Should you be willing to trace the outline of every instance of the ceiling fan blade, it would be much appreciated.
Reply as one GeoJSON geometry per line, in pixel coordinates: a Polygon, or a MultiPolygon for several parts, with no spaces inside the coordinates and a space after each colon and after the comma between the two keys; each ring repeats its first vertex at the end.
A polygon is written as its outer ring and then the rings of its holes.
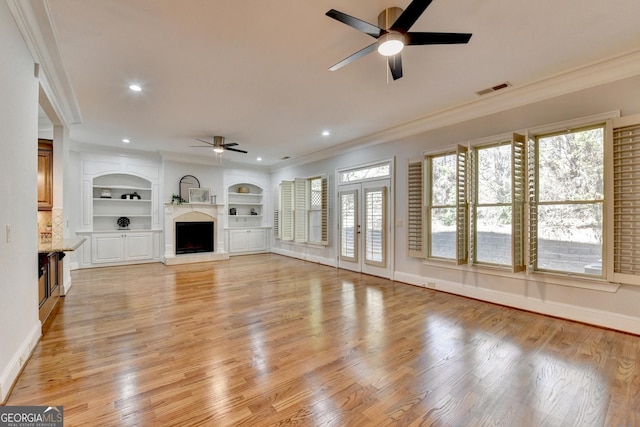
{"type": "Polygon", "coordinates": [[[190,146],[188,147],[195,148],[206,148],[210,149],[213,147],[209,146],[190,146]]]}
{"type": "Polygon", "coordinates": [[[410,32],[406,34],[407,41],[408,39],[407,45],[424,45],[447,44],[461,44],[468,43],[472,35],[471,33],[449,33],[427,32],[410,32]]]}
{"type": "Polygon", "coordinates": [[[199,138],[194,138],[197,140],[204,143],[208,144],[212,146],[214,145],[213,143],[199,138]]]}
{"type": "Polygon", "coordinates": [[[430,4],[431,4],[432,0],[413,0],[409,5],[396,20],[391,27],[392,30],[403,32],[407,32],[422,14],[430,4]]]}
{"type": "Polygon", "coordinates": [[[388,62],[391,73],[394,81],[403,77],[401,54],[396,54],[396,55],[388,57],[388,62]]]}
{"type": "Polygon", "coordinates": [[[384,31],[378,27],[374,25],[334,9],[332,9],[326,12],[326,16],[330,17],[336,20],[348,25],[373,37],[378,38],[381,34],[384,31]]]}
{"type": "Polygon", "coordinates": [[[358,59],[363,56],[375,51],[377,48],[377,42],[366,47],[344,59],[336,64],[329,68],[329,70],[334,71],[345,66],[346,65],[358,59]]]}
{"type": "Polygon", "coordinates": [[[244,153],[246,153],[244,154],[249,153],[247,151],[233,148],[229,148],[225,147],[225,150],[237,152],[244,153]]]}
{"type": "Polygon", "coordinates": [[[221,145],[226,148],[229,147],[236,146],[239,144],[237,143],[226,143],[221,145]]]}

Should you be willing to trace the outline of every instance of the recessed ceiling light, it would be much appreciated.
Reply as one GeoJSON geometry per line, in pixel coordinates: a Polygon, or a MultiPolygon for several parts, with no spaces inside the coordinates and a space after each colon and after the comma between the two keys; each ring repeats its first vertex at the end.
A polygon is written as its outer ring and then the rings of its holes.
{"type": "Polygon", "coordinates": [[[257,159],[256,160],[260,162],[261,160],[262,162],[262,158],[261,157],[257,157],[257,159]]]}
{"type": "Polygon", "coordinates": [[[122,142],[126,144],[130,143],[130,140],[126,138],[125,138],[121,140],[123,141],[122,142]]]}
{"type": "Polygon", "coordinates": [[[330,131],[326,130],[325,129],[322,133],[323,136],[329,136],[331,134],[330,131]]]}
{"type": "Polygon", "coordinates": [[[138,92],[142,91],[142,89],[140,85],[136,84],[131,84],[129,87],[129,89],[133,91],[138,92]]]}

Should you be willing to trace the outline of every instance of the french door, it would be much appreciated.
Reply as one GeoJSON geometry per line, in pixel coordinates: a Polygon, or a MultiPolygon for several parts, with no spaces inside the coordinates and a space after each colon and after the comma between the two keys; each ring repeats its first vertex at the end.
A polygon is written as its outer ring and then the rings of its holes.
{"type": "Polygon", "coordinates": [[[391,277],[390,256],[390,227],[389,222],[390,212],[389,193],[390,179],[382,179],[350,184],[340,185],[338,189],[339,235],[339,252],[338,267],[387,278],[391,277]]]}

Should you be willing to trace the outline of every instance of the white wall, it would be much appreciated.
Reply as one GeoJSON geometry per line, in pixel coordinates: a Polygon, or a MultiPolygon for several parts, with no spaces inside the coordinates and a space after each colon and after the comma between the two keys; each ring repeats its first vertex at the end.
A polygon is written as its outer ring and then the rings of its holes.
{"type": "Polygon", "coordinates": [[[34,63],[16,27],[6,2],[0,2],[0,101],[0,196],[2,200],[0,206],[0,401],[4,401],[10,388],[20,369],[40,335],[37,299],[38,268],[37,255],[38,246],[37,225],[37,158],[38,116],[38,81],[34,76],[34,63]],[[6,225],[11,225],[11,241],[7,242],[6,225]]]}
{"type": "MultiPolygon", "coordinates": [[[[193,175],[199,180],[201,188],[209,188],[211,191],[210,195],[217,195],[217,202],[222,204],[222,199],[221,195],[224,194],[224,185],[223,181],[224,171],[222,167],[214,165],[195,164],[165,159],[163,162],[163,188],[161,198],[163,202],[171,202],[171,194],[179,194],[179,183],[181,178],[186,175],[193,175]]],[[[183,198],[188,201],[188,196],[183,195],[183,198]]]]}
{"type": "MultiPolygon", "coordinates": [[[[388,158],[395,157],[395,219],[402,219],[405,226],[407,217],[407,165],[409,160],[422,158],[424,152],[453,147],[467,141],[616,110],[621,110],[622,116],[640,112],[640,77],[635,77],[512,109],[480,118],[433,130],[419,135],[361,148],[356,148],[338,152],[332,157],[308,163],[274,168],[271,176],[272,190],[275,194],[279,181],[325,173],[333,178],[335,170],[388,158]]],[[[395,249],[394,280],[425,287],[428,282],[436,283],[436,289],[511,306],[640,334],[640,287],[612,285],[599,290],[549,283],[548,278],[518,275],[494,275],[489,270],[457,268],[435,263],[428,264],[407,255],[406,227],[393,227],[395,249]]],[[[336,259],[336,226],[330,226],[330,247],[320,249],[308,245],[277,241],[272,242],[273,251],[305,259],[324,260],[330,265],[336,259]]],[[[330,186],[330,198],[335,199],[335,181],[330,186]]],[[[334,208],[329,215],[335,219],[336,212],[334,208]]]]}

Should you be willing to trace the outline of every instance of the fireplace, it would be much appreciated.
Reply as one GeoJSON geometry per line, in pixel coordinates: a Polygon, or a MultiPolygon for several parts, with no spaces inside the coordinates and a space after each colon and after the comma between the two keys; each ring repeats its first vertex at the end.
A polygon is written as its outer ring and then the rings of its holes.
{"type": "Polygon", "coordinates": [[[210,221],[199,221],[195,222],[175,222],[175,254],[183,254],[209,252],[214,252],[214,222],[210,221]]]}
{"type": "Polygon", "coordinates": [[[205,203],[193,204],[184,203],[180,205],[165,203],[164,236],[164,251],[163,262],[168,265],[224,260],[229,259],[229,255],[225,250],[225,231],[224,227],[225,221],[225,206],[205,203]],[[192,237],[182,237],[184,227],[188,228],[195,227],[193,232],[189,230],[186,236],[192,237]],[[206,242],[200,241],[203,237],[208,238],[206,242]]]}

